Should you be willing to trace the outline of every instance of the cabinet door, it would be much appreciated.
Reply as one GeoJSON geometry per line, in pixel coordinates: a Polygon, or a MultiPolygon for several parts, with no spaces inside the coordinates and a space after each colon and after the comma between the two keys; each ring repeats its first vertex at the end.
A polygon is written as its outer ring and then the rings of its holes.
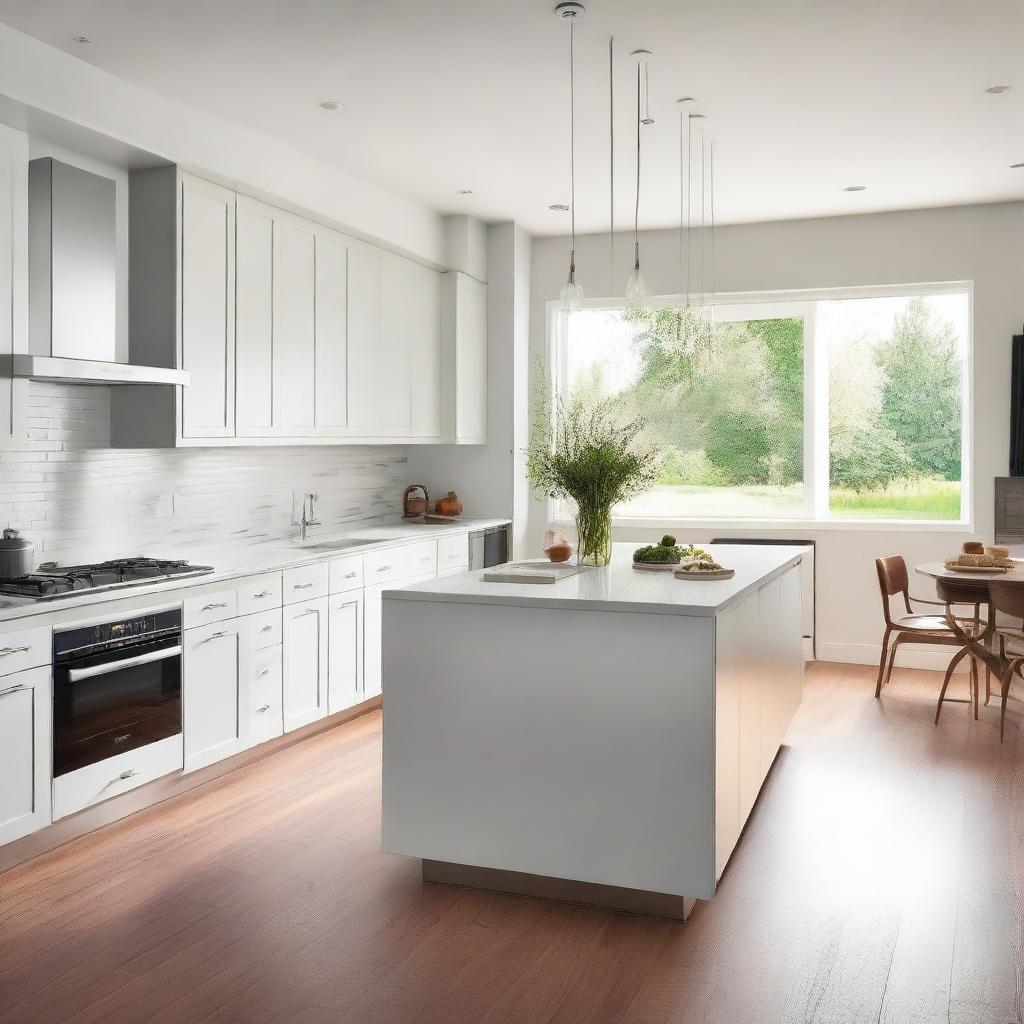
{"type": "Polygon", "coordinates": [[[441,433],[441,275],[425,268],[414,267],[409,284],[408,309],[411,315],[407,330],[409,340],[411,364],[411,403],[412,431],[415,436],[439,438],[441,433]]]}
{"type": "Polygon", "coordinates": [[[237,386],[236,409],[236,436],[269,436],[272,432],[274,417],[273,252],[274,228],[272,208],[240,195],[237,202],[236,221],[236,378],[237,386]]]}
{"type": "Polygon", "coordinates": [[[51,820],[51,696],[49,667],[44,667],[0,677],[0,780],[0,845],[17,839],[49,824],[51,820]]]}
{"type": "Polygon", "coordinates": [[[316,311],[315,332],[316,336],[315,421],[318,435],[329,435],[337,428],[344,428],[347,422],[348,247],[342,237],[326,230],[318,230],[316,240],[316,311]]]}
{"type": "Polygon", "coordinates": [[[229,620],[185,631],[184,652],[183,718],[184,766],[186,773],[241,751],[247,746],[248,696],[241,665],[241,644],[239,620],[229,620]]]}
{"type": "Polygon", "coordinates": [[[28,153],[27,136],[0,124],[0,450],[24,439],[27,425],[25,400],[27,381],[13,379],[9,371],[9,359],[15,352],[26,351],[28,342],[27,315],[27,173],[28,153]]]}
{"type": "Polygon", "coordinates": [[[312,224],[283,213],[277,213],[274,226],[273,275],[274,369],[278,415],[274,416],[276,433],[291,437],[307,436],[314,425],[317,364],[315,336],[315,234],[312,224]]]}
{"type": "Polygon", "coordinates": [[[363,654],[363,690],[362,699],[367,700],[381,693],[383,689],[383,631],[382,627],[383,611],[382,591],[398,589],[406,585],[436,578],[436,571],[364,588],[363,626],[363,636],[364,641],[363,654]]]}
{"type": "Polygon", "coordinates": [[[230,437],[234,435],[235,196],[230,190],[185,175],[181,181],[180,262],[180,337],[182,368],[191,372],[191,385],[181,389],[182,415],[181,431],[184,438],[230,437]]]}
{"type": "Polygon", "coordinates": [[[328,671],[329,687],[328,712],[332,714],[359,703],[362,699],[362,680],[363,600],[361,590],[330,597],[329,624],[329,667],[328,671]]]}
{"type": "Polygon", "coordinates": [[[465,443],[486,441],[487,393],[487,285],[460,273],[456,281],[455,338],[455,440],[465,443]]]}
{"type": "Polygon", "coordinates": [[[287,732],[324,717],[327,713],[328,681],[328,599],[322,598],[314,601],[286,606],[283,611],[283,679],[284,731],[287,732]]]}
{"type": "Polygon", "coordinates": [[[348,426],[360,428],[377,428],[382,421],[379,399],[386,378],[380,350],[381,314],[381,260],[379,251],[363,245],[352,245],[348,253],[348,294],[347,317],[348,366],[347,388],[348,426]]]}
{"type": "Polygon", "coordinates": [[[380,289],[380,333],[379,356],[381,363],[378,391],[378,426],[397,433],[409,432],[412,425],[412,365],[413,337],[417,331],[417,304],[420,300],[416,267],[411,262],[390,254],[381,256],[380,289]]]}

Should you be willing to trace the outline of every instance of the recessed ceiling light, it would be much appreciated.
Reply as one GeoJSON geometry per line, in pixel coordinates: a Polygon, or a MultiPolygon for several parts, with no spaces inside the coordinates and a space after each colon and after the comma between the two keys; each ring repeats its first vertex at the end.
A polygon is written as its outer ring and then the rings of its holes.
{"type": "Polygon", "coordinates": [[[850,185],[843,188],[843,192],[849,192],[849,193],[866,191],[867,186],[861,185],[850,185]]]}
{"type": "Polygon", "coordinates": [[[570,208],[568,204],[560,203],[549,204],[549,210],[556,212],[567,212],[570,208]]]}
{"type": "Polygon", "coordinates": [[[323,109],[329,111],[341,111],[345,110],[345,105],[338,101],[331,100],[319,103],[319,106],[323,109]]]}
{"type": "Polygon", "coordinates": [[[999,95],[1011,91],[1011,86],[1007,85],[994,85],[985,90],[986,94],[993,95],[999,95]]]}
{"type": "Polygon", "coordinates": [[[73,41],[77,44],[82,45],[88,45],[91,41],[89,38],[83,35],[73,37],[73,41]]]}

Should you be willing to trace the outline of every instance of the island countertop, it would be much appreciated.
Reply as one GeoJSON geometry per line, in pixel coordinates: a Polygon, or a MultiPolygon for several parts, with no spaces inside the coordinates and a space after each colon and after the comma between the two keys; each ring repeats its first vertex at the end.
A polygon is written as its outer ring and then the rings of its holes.
{"type": "Polygon", "coordinates": [[[632,554],[638,545],[631,543],[615,543],[610,566],[588,569],[552,584],[517,584],[484,582],[482,576],[490,570],[473,570],[453,576],[428,581],[384,593],[387,599],[616,611],[710,617],[741,600],[749,591],[798,563],[807,550],[803,546],[703,544],[722,566],[735,569],[735,576],[727,580],[679,580],[669,571],[641,571],[632,567],[632,554]]]}

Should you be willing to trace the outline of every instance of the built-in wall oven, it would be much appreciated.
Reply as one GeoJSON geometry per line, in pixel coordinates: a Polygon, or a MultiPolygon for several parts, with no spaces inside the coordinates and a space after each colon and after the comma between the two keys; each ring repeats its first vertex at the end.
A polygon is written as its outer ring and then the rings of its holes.
{"type": "Polygon", "coordinates": [[[55,779],[126,752],[182,734],[182,616],[180,608],[142,614],[89,626],[55,630],[53,645],[53,774],[55,779]]]}

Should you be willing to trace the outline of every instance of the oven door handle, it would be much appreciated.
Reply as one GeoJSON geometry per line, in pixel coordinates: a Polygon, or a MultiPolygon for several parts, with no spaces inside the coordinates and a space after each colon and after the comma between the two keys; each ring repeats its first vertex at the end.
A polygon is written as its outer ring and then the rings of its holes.
{"type": "Polygon", "coordinates": [[[146,653],[134,657],[83,668],[69,668],[68,673],[69,681],[74,682],[102,675],[175,657],[179,657],[182,653],[182,647],[178,645],[172,647],[146,653]]]}

